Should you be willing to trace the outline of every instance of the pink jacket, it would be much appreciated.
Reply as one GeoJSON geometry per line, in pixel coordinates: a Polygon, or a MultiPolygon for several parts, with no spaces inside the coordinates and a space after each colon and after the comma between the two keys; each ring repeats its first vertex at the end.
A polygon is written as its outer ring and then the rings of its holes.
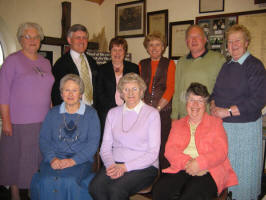
{"type": "MultiPolygon", "coordinates": [[[[228,145],[226,133],[224,129],[222,124],[222,120],[215,117],[209,115],[205,113],[201,122],[198,126],[196,130],[195,137],[195,141],[197,149],[199,155],[196,159],[201,170],[208,170],[214,180],[216,184],[218,189],[218,193],[221,193],[223,189],[234,185],[238,184],[237,176],[231,166],[230,162],[228,158],[228,145]]],[[[187,116],[179,120],[174,121],[172,124],[172,128],[166,144],[165,152],[165,156],[170,163],[170,167],[163,170],[164,173],[176,173],[184,169],[185,165],[191,158],[190,156],[183,153],[184,149],[186,148],[190,141],[190,129],[188,121],[189,117],[187,116]]]]}

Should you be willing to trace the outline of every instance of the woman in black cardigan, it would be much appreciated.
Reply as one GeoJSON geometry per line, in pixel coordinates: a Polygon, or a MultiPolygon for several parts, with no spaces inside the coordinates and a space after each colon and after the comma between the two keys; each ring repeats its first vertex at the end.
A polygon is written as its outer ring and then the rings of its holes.
{"type": "Polygon", "coordinates": [[[118,82],[122,76],[128,73],[133,72],[139,74],[139,69],[137,65],[133,63],[124,60],[128,47],[127,43],[125,39],[120,37],[116,37],[111,40],[109,44],[109,48],[111,55],[111,61],[104,64],[99,67],[99,71],[97,79],[96,90],[97,105],[96,106],[99,116],[101,123],[102,133],[103,131],[106,117],[108,110],[116,106],[123,104],[123,100],[121,99],[116,87],[118,82]]]}

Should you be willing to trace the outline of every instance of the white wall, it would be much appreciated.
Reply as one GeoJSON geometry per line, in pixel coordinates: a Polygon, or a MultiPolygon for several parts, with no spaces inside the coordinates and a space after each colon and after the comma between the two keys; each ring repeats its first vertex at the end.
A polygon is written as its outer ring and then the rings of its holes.
{"type": "MultiPolygon", "coordinates": [[[[250,11],[251,10],[265,9],[266,7],[262,7],[254,4],[254,0],[225,0],[225,7],[224,12],[218,12],[206,14],[199,14],[199,0],[146,0],[146,11],[148,12],[166,9],[168,9],[169,22],[181,21],[188,20],[195,20],[196,17],[200,16],[220,14],[236,12],[250,11]]],[[[130,0],[105,0],[101,7],[101,16],[102,20],[101,24],[106,27],[106,31],[107,41],[108,41],[114,36],[115,32],[114,24],[115,16],[115,4],[121,3],[130,2],[130,0]]],[[[137,38],[128,38],[129,50],[132,54],[133,61],[137,63],[142,59],[149,56],[148,55],[142,44],[144,39],[142,36],[137,38]]],[[[168,58],[168,48],[167,48],[164,55],[168,58]]]]}
{"type": "MultiPolygon", "coordinates": [[[[62,8],[61,3],[64,0],[0,0],[0,32],[4,23],[6,32],[8,32],[9,38],[8,43],[12,42],[15,48],[7,47],[7,53],[9,54],[21,48],[16,39],[16,32],[19,25],[20,24],[27,21],[37,22],[41,25],[46,36],[55,37],[61,37],[61,28],[62,8]]],[[[94,33],[98,33],[102,27],[98,21],[100,17],[100,7],[96,4],[83,0],[68,0],[71,4],[71,20],[72,24],[77,23],[81,23],[87,27],[90,35],[94,33]]],[[[55,60],[60,56],[61,52],[60,47],[50,47],[45,46],[41,49],[52,50],[56,53],[55,60]]]]}
{"type": "MultiPolygon", "coordinates": [[[[15,37],[17,28],[20,23],[27,21],[33,21],[38,23],[42,26],[46,36],[59,37],[61,36],[61,23],[62,11],[61,2],[64,0],[0,0],[0,25],[4,24],[6,32],[8,32],[9,38],[8,43],[16,44],[16,48],[7,47],[8,54],[16,50],[21,49],[15,37]]],[[[88,29],[90,35],[99,33],[104,26],[105,28],[106,36],[108,42],[114,36],[115,30],[115,4],[128,2],[133,0],[107,0],[100,6],[97,4],[82,0],[68,0],[71,4],[71,20],[72,24],[79,23],[84,24],[88,29]]],[[[169,15],[169,22],[189,20],[193,20],[198,16],[202,16],[207,14],[199,14],[198,5],[199,0],[146,0],[147,12],[165,9],[168,9],[169,15]]],[[[254,4],[254,0],[225,0],[225,12],[210,13],[209,15],[256,10],[261,9],[265,9],[266,7],[260,7],[254,4]]],[[[129,52],[132,53],[133,62],[137,63],[142,59],[149,56],[148,55],[142,44],[144,37],[139,37],[137,38],[128,38],[129,52]]],[[[57,57],[60,56],[60,52],[56,47],[53,51],[57,52],[57,57]]],[[[168,56],[168,49],[166,49],[165,56],[168,56]]]]}

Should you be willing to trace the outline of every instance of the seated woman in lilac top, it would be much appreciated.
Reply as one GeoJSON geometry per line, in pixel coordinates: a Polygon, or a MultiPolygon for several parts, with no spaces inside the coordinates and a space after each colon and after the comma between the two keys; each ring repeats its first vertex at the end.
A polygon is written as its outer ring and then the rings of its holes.
{"type": "Polygon", "coordinates": [[[128,73],[119,80],[118,89],[125,102],[123,105],[111,109],[108,113],[105,125],[103,140],[100,151],[100,153],[104,166],[95,177],[92,181],[89,190],[94,200],[127,200],[132,195],[152,184],[158,173],[158,157],[160,146],[160,116],[158,111],[154,108],[145,104],[141,100],[146,89],[146,85],[139,75],[132,73],[128,73]]]}
{"type": "Polygon", "coordinates": [[[37,53],[40,46],[40,42],[44,36],[42,29],[37,23],[24,23],[19,26],[17,33],[17,39],[21,45],[22,49],[8,56],[5,60],[0,72],[0,110],[2,121],[2,131],[0,142],[0,185],[9,185],[11,189],[12,200],[20,200],[19,189],[28,189],[33,174],[38,170],[41,159],[38,142],[40,127],[50,107],[51,101],[50,96],[54,78],[51,72],[51,65],[48,60],[37,53]]]}

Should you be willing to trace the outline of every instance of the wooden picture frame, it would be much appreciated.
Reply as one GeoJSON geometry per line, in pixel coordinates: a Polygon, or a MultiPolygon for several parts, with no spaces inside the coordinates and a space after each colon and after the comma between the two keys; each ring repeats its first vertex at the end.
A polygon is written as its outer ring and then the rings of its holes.
{"type": "Polygon", "coordinates": [[[196,24],[197,24],[202,27],[207,37],[207,49],[213,50],[219,52],[225,56],[225,58],[230,59],[230,56],[227,50],[226,38],[226,31],[233,25],[237,23],[238,23],[238,17],[237,15],[233,13],[234,14],[229,14],[215,15],[200,17],[196,17],[196,24]]]}
{"type": "Polygon", "coordinates": [[[254,0],[254,3],[257,4],[266,3],[266,0],[254,0]]]}
{"type": "MultiPolygon", "coordinates": [[[[196,17],[196,24],[197,24],[201,25],[204,20],[205,22],[203,23],[210,22],[210,27],[212,27],[212,23],[216,20],[225,19],[225,30],[221,32],[223,36],[224,34],[224,40],[222,44],[219,44],[221,48],[217,48],[217,50],[221,52],[227,59],[232,59],[227,51],[227,47],[225,35],[226,30],[232,25],[232,19],[235,18],[236,23],[238,23],[244,25],[250,31],[251,37],[252,38],[248,48],[249,52],[253,55],[261,60],[266,67],[266,51],[264,47],[264,41],[265,41],[264,37],[266,29],[265,25],[266,17],[266,9],[261,9],[263,10],[257,10],[242,12],[231,13],[218,15],[212,15],[196,17]],[[229,20],[227,24],[226,20],[229,20]],[[256,22],[254,25],[254,21],[256,22]]],[[[204,30],[207,35],[208,36],[212,34],[210,33],[206,33],[206,30],[204,30]]],[[[209,40],[212,39],[208,37],[208,41],[209,40]]],[[[210,47],[208,43],[208,48],[210,47]]],[[[218,35],[216,34],[214,33],[214,35],[218,35]]],[[[204,29],[204,25],[203,28],[204,29]]]]}
{"type": "Polygon", "coordinates": [[[141,37],[145,35],[146,17],[146,0],[137,0],[139,1],[127,2],[129,3],[116,4],[115,7],[115,36],[119,36],[127,38],[134,37],[141,37]]]}
{"type": "Polygon", "coordinates": [[[219,12],[224,11],[224,0],[199,0],[199,13],[204,13],[215,12],[219,12]]]}
{"type": "Polygon", "coordinates": [[[169,28],[170,29],[169,34],[169,58],[175,60],[177,60],[182,56],[186,55],[189,51],[186,44],[185,35],[187,29],[190,25],[194,24],[194,20],[189,20],[187,21],[183,21],[171,22],[169,28]]]}
{"type": "Polygon", "coordinates": [[[160,33],[165,40],[166,46],[168,45],[168,10],[166,9],[167,10],[162,10],[150,12],[147,13],[147,34],[156,32],[160,33]]]}

